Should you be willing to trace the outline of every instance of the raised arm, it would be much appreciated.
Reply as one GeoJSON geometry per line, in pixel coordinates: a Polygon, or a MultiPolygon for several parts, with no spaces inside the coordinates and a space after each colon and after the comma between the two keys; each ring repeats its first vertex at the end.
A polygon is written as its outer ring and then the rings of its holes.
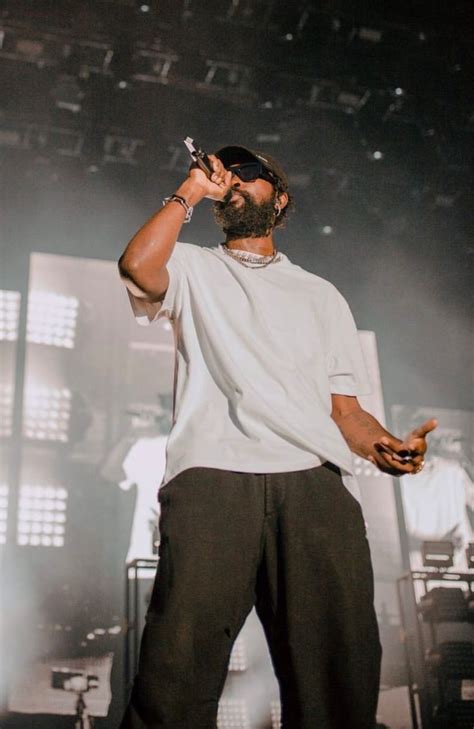
{"type": "MultiPolygon", "coordinates": [[[[185,206],[177,202],[169,202],[150,218],[138,231],[129,242],[119,261],[119,271],[122,279],[129,290],[134,296],[150,302],[159,302],[167,291],[169,280],[166,265],[170,257],[184,221],[186,213],[185,206]]],[[[193,207],[206,197],[219,201],[224,198],[230,186],[231,173],[226,171],[221,162],[215,156],[209,155],[214,171],[211,181],[199,168],[191,168],[188,177],[174,193],[184,199],[189,207],[193,207]]]]}
{"type": "Polygon", "coordinates": [[[332,399],[332,418],[336,422],[351,450],[358,455],[369,460],[383,472],[397,476],[416,473],[423,467],[425,453],[427,449],[426,435],[437,426],[437,421],[433,419],[427,421],[422,425],[411,432],[403,441],[389,433],[376,419],[361,407],[356,397],[333,394],[332,399]]]}

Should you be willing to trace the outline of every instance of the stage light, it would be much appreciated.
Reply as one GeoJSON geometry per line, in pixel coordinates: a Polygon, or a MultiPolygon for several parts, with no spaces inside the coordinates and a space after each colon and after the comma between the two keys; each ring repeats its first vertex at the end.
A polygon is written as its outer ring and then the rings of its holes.
{"type": "Polygon", "coordinates": [[[64,347],[70,349],[74,348],[75,333],[78,313],[79,302],[77,298],[61,295],[47,291],[32,291],[29,296],[28,306],[27,337],[28,342],[60,347],[64,347]]]}
{"type": "Polygon", "coordinates": [[[80,112],[82,107],[81,102],[85,95],[78,83],[76,77],[67,74],[63,74],[58,77],[56,84],[50,92],[57,108],[76,114],[80,112]]]}
{"type": "Polygon", "coordinates": [[[6,542],[7,523],[8,515],[8,494],[9,490],[8,485],[4,483],[0,483],[0,544],[5,544],[6,542]]]}
{"type": "Polygon", "coordinates": [[[382,38],[382,31],[372,28],[365,27],[361,27],[358,32],[358,35],[361,40],[364,40],[369,42],[376,43],[380,42],[382,38]]]}
{"type": "Polygon", "coordinates": [[[6,438],[11,437],[12,433],[13,403],[13,389],[11,385],[0,384],[0,438],[6,438]]]}
{"type": "Polygon", "coordinates": [[[35,387],[31,386],[26,388],[25,397],[24,422],[24,434],[27,438],[41,440],[48,440],[64,442],[68,442],[68,432],[71,407],[71,392],[66,388],[35,387]]]}
{"type": "Polygon", "coordinates": [[[281,705],[280,701],[271,701],[271,715],[272,729],[281,729],[281,705]]]}
{"type": "Polygon", "coordinates": [[[0,340],[9,341],[16,341],[18,334],[18,325],[20,302],[20,296],[19,292],[12,291],[0,290],[0,340]]]}
{"type": "Polygon", "coordinates": [[[219,702],[219,708],[217,720],[217,725],[218,729],[250,729],[249,719],[246,702],[242,700],[228,700],[224,699],[219,702]]]}
{"type": "Polygon", "coordinates": [[[438,540],[436,541],[423,541],[421,550],[422,556],[423,566],[428,567],[435,567],[439,569],[445,569],[453,566],[454,550],[454,543],[448,540],[438,540]]]}
{"type": "Polygon", "coordinates": [[[20,293],[15,291],[0,290],[0,341],[16,341],[18,336],[18,325],[20,305],[20,293]]]}
{"type": "Polygon", "coordinates": [[[235,642],[233,646],[230,658],[228,669],[229,671],[240,672],[247,670],[248,666],[248,660],[246,647],[243,639],[240,635],[235,642]]]}
{"type": "Polygon", "coordinates": [[[354,472],[355,476],[361,476],[374,478],[382,476],[387,475],[382,472],[375,466],[365,459],[358,456],[354,458],[354,472]]]}
{"type": "Polygon", "coordinates": [[[80,130],[52,126],[31,124],[26,128],[23,141],[23,147],[30,150],[44,153],[53,151],[64,157],[77,158],[81,156],[83,149],[85,137],[85,132],[80,130]]]}
{"type": "Polygon", "coordinates": [[[123,163],[137,166],[138,162],[135,156],[139,148],[145,145],[144,140],[116,134],[106,134],[104,142],[104,162],[123,163]]]}
{"type": "Polygon", "coordinates": [[[379,161],[384,159],[384,155],[382,151],[380,150],[375,150],[373,151],[368,153],[368,158],[373,161],[379,161]]]}
{"type": "Polygon", "coordinates": [[[42,546],[63,547],[64,541],[68,493],[63,487],[48,485],[32,485],[26,484],[20,487],[17,527],[17,543],[22,546],[42,546]]]}

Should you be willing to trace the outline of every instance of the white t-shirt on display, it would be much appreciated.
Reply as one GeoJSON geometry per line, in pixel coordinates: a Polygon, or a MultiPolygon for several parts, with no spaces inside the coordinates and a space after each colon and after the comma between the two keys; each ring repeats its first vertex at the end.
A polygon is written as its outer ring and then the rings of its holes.
{"type": "Polygon", "coordinates": [[[166,468],[163,485],[185,469],[197,466],[256,473],[268,473],[304,470],[320,465],[327,460],[340,467],[344,474],[353,474],[352,455],[340,431],[331,417],[331,393],[354,395],[368,394],[371,389],[354,321],[346,301],[332,284],[294,264],[282,253],[279,261],[260,268],[248,268],[226,254],[220,246],[210,248],[177,242],[167,266],[170,283],[161,306],[147,304],[129,294],[134,312],[139,324],[148,324],[162,316],[168,317],[173,325],[176,347],[176,357],[173,425],[168,439],[166,468]]]}

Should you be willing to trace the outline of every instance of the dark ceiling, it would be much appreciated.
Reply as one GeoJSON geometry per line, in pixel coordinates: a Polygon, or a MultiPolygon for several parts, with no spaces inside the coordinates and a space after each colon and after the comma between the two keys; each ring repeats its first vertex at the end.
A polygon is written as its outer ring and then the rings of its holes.
{"type": "MultiPolygon", "coordinates": [[[[380,345],[389,398],[397,402],[419,391],[420,368],[430,384],[420,397],[428,402],[465,407],[470,379],[465,367],[473,351],[468,332],[472,295],[473,218],[474,32],[472,3],[462,0],[365,3],[358,1],[207,0],[32,2],[4,1],[0,13],[0,158],[3,167],[2,196],[7,205],[2,237],[4,286],[24,286],[22,262],[32,249],[116,259],[131,233],[185,174],[189,162],[181,139],[190,134],[208,151],[234,141],[271,152],[287,166],[296,203],[296,212],[283,235],[295,261],[335,282],[349,298],[360,326],[376,330],[380,345]]],[[[184,236],[198,243],[217,239],[207,207],[200,207],[184,236]]]]}

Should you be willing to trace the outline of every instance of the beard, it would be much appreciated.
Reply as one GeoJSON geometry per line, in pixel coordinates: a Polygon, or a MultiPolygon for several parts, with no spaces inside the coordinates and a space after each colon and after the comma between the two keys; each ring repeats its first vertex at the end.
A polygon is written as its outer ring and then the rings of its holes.
{"type": "Polygon", "coordinates": [[[219,201],[214,204],[214,216],[217,223],[222,229],[226,235],[227,240],[235,240],[248,237],[253,238],[262,237],[268,235],[275,225],[276,213],[275,208],[276,190],[270,200],[257,204],[246,191],[232,191],[232,193],[236,192],[243,197],[243,203],[237,206],[229,201],[219,201]]]}

